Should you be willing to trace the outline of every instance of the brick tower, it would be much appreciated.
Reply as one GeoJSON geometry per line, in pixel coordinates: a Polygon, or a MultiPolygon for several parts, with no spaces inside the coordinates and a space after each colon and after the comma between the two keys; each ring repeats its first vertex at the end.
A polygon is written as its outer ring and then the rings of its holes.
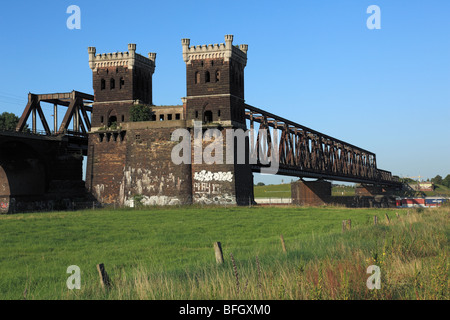
{"type": "MultiPolygon", "coordinates": [[[[195,123],[202,123],[203,130],[213,128],[221,130],[225,142],[226,130],[242,129],[246,130],[244,90],[244,72],[247,62],[248,45],[233,46],[233,35],[225,35],[225,44],[205,45],[190,47],[190,39],[182,39],[183,58],[186,63],[186,82],[187,89],[186,106],[186,124],[193,134],[194,141],[195,137],[193,128],[195,123]]],[[[192,174],[193,180],[193,202],[247,204],[253,200],[253,177],[250,165],[237,163],[236,155],[243,152],[247,155],[249,150],[239,150],[236,143],[234,147],[235,153],[235,161],[225,161],[225,155],[227,151],[227,145],[223,149],[224,158],[222,164],[212,164],[198,163],[194,160],[197,155],[193,154],[192,174]]],[[[203,150],[209,144],[203,141],[203,150]]]]}
{"type": "Polygon", "coordinates": [[[171,134],[176,129],[185,127],[183,106],[171,106],[157,107],[152,104],[152,76],[155,70],[156,53],[149,53],[147,58],[136,53],[136,45],[130,43],[128,52],[97,54],[94,47],[89,47],[89,63],[93,73],[94,102],[89,139],[86,184],[88,190],[103,204],[116,204],[120,206],[135,206],[137,201],[145,205],[163,205],[192,203],[192,193],[191,168],[190,164],[176,166],[171,159],[171,152],[175,143],[171,141],[171,134]],[[150,106],[152,114],[151,121],[131,122],[129,111],[132,106],[137,104],[150,106]]]}
{"type": "Polygon", "coordinates": [[[89,65],[93,72],[93,85],[95,100],[95,106],[92,116],[92,126],[96,127],[109,126],[115,122],[118,124],[129,121],[129,108],[134,103],[139,103],[152,105],[152,77],[155,70],[156,53],[149,53],[147,58],[136,53],[136,44],[128,44],[128,52],[120,52],[96,55],[96,47],[88,47],[89,57],[89,65]]]}

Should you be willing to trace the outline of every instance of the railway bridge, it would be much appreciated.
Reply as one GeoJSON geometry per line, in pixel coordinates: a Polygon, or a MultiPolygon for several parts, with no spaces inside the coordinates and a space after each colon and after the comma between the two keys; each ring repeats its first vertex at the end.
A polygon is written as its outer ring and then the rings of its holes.
{"type": "MultiPolygon", "coordinates": [[[[319,200],[327,203],[331,195],[331,181],[342,181],[362,184],[357,192],[373,195],[388,189],[402,189],[401,181],[389,172],[378,168],[376,154],[246,103],[244,96],[244,70],[247,63],[248,45],[233,45],[233,35],[227,35],[223,44],[191,46],[190,39],[182,39],[183,59],[186,64],[186,97],[182,98],[182,106],[155,106],[152,101],[152,78],[156,65],[156,53],[149,53],[147,57],[136,53],[136,44],[129,44],[127,52],[97,54],[95,47],[88,47],[89,65],[92,71],[94,95],[77,92],[46,94],[29,94],[28,103],[14,132],[0,132],[0,211],[11,212],[11,201],[17,208],[17,203],[30,201],[39,204],[40,200],[56,201],[82,195],[84,190],[102,204],[114,204],[133,207],[137,198],[149,205],[190,204],[194,203],[247,205],[253,202],[253,173],[262,172],[270,165],[266,160],[277,161],[277,174],[300,178],[293,185],[293,196],[297,204],[315,204],[319,200]],[[235,160],[240,152],[256,160],[243,163],[198,163],[194,161],[174,163],[171,155],[178,142],[172,136],[177,129],[186,129],[191,140],[195,140],[197,134],[194,123],[203,123],[202,137],[210,129],[222,132],[227,129],[239,129],[256,132],[265,131],[264,140],[258,135],[245,135],[246,147],[239,151],[234,144],[235,160]],[[41,102],[54,105],[53,122],[48,122],[41,108],[41,102]],[[86,182],[82,181],[82,157],[87,155],[86,170],[86,182]],[[147,118],[137,121],[133,113],[137,110],[148,113],[147,118]],[[61,122],[58,122],[58,110],[62,107],[67,108],[61,122]],[[36,125],[39,118],[44,130],[39,132],[36,125]],[[318,181],[305,181],[308,177],[318,181]]],[[[184,155],[192,161],[196,156],[195,148],[184,155]]],[[[202,150],[211,149],[211,144],[203,142],[202,150]]]]}

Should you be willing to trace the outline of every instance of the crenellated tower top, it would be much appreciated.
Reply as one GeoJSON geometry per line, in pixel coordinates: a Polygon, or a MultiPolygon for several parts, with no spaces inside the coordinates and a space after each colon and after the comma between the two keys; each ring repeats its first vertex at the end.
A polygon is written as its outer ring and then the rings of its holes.
{"type": "Polygon", "coordinates": [[[248,45],[244,44],[237,46],[233,46],[233,35],[225,35],[225,43],[217,44],[201,45],[190,47],[190,39],[182,39],[183,55],[183,59],[187,64],[191,64],[194,60],[217,59],[223,58],[226,63],[232,59],[239,61],[245,68],[247,63],[247,59],[248,45]]]}
{"type": "Polygon", "coordinates": [[[129,69],[133,69],[136,66],[146,69],[152,74],[154,73],[156,64],[156,53],[148,53],[148,58],[136,53],[136,44],[128,44],[128,52],[120,52],[112,53],[96,54],[96,47],[88,47],[89,57],[89,63],[90,67],[93,71],[97,71],[98,68],[117,67],[121,66],[129,69]]]}
{"type": "MultiPolygon", "coordinates": [[[[118,112],[118,106],[111,106],[112,102],[125,102],[128,104],[138,100],[142,103],[152,105],[152,77],[155,71],[156,63],[156,53],[148,53],[148,58],[136,53],[136,44],[128,44],[128,52],[121,52],[97,54],[96,47],[88,47],[89,59],[89,65],[92,70],[93,76],[93,85],[95,100],[98,109],[100,103],[107,103],[103,114],[94,112],[93,116],[98,118],[97,124],[104,124],[104,120],[109,119],[108,110],[113,109],[118,112]]],[[[128,117],[128,111],[124,109],[120,111],[122,121],[127,121],[128,117]]]]}

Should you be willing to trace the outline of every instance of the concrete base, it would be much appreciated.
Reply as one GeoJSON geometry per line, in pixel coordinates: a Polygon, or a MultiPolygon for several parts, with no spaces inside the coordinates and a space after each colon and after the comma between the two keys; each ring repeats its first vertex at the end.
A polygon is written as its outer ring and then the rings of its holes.
{"type": "Polygon", "coordinates": [[[57,210],[74,210],[74,205],[78,208],[90,208],[94,205],[97,205],[96,199],[84,188],[84,181],[60,180],[51,181],[49,190],[43,194],[29,195],[0,195],[0,214],[7,214],[31,212],[45,212],[57,210]]]}
{"type": "Polygon", "coordinates": [[[329,204],[331,197],[332,184],[330,182],[322,181],[303,181],[299,180],[291,184],[291,188],[292,204],[296,205],[309,206],[319,206],[329,204]]]}

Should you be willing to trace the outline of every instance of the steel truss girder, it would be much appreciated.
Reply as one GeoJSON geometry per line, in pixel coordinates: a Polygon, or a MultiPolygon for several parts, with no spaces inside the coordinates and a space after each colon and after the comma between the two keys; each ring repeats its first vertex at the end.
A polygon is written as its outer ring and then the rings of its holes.
{"type": "Polygon", "coordinates": [[[68,133],[81,136],[86,136],[91,127],[90,118],[87,112],[92,112],[92,107],[88,105],[94,101],[94,96],[80,92],[74,91],[68,93],[40,94],[35,94],[29,93],[27,105],[22,115],[16,128],[16,131],[23,131],[31,114],[33,118],[32,131],[36,133],[36,112],[37,112],[42,123],[46,135],[50,135],[54,134],[58,135],[68,133]],[[55,117],[57,106],[63,106],[68,108],[58,129],[56,121],[54,121],[55,123],[54,133],[52,133],[41,107],[41,102],[49,103],[55,106],[55,117]],[[74,127],[72,132],[68,127],[71,122],[73,122],[74,127]]]}
{"type": "MultiPolygon", "coordinates": [[[[245,104],[246,117],[250,122],[250,128],[254,129],[255,122],[259,124],[259,129],[267,129],[267,149],[267,155],[269,158],[273,143],[278,143],[279,161],[279,174],[285,174],[293,176],[319,178],[353,182],[389,185],[400,185],[399,179],[387,171],[378,169],[375,154],[369,151],[311,129],[263,110],[245,104]],[[273,130],[278,130],[280,138],[278,142],[272,140],[269,127],[273,130]]],[[[256,173],[263,167],[259,160],[261,156],[259,146],[261,142],[258,135],[256,145],[258,164],[251,166],[256,173]]]]}

